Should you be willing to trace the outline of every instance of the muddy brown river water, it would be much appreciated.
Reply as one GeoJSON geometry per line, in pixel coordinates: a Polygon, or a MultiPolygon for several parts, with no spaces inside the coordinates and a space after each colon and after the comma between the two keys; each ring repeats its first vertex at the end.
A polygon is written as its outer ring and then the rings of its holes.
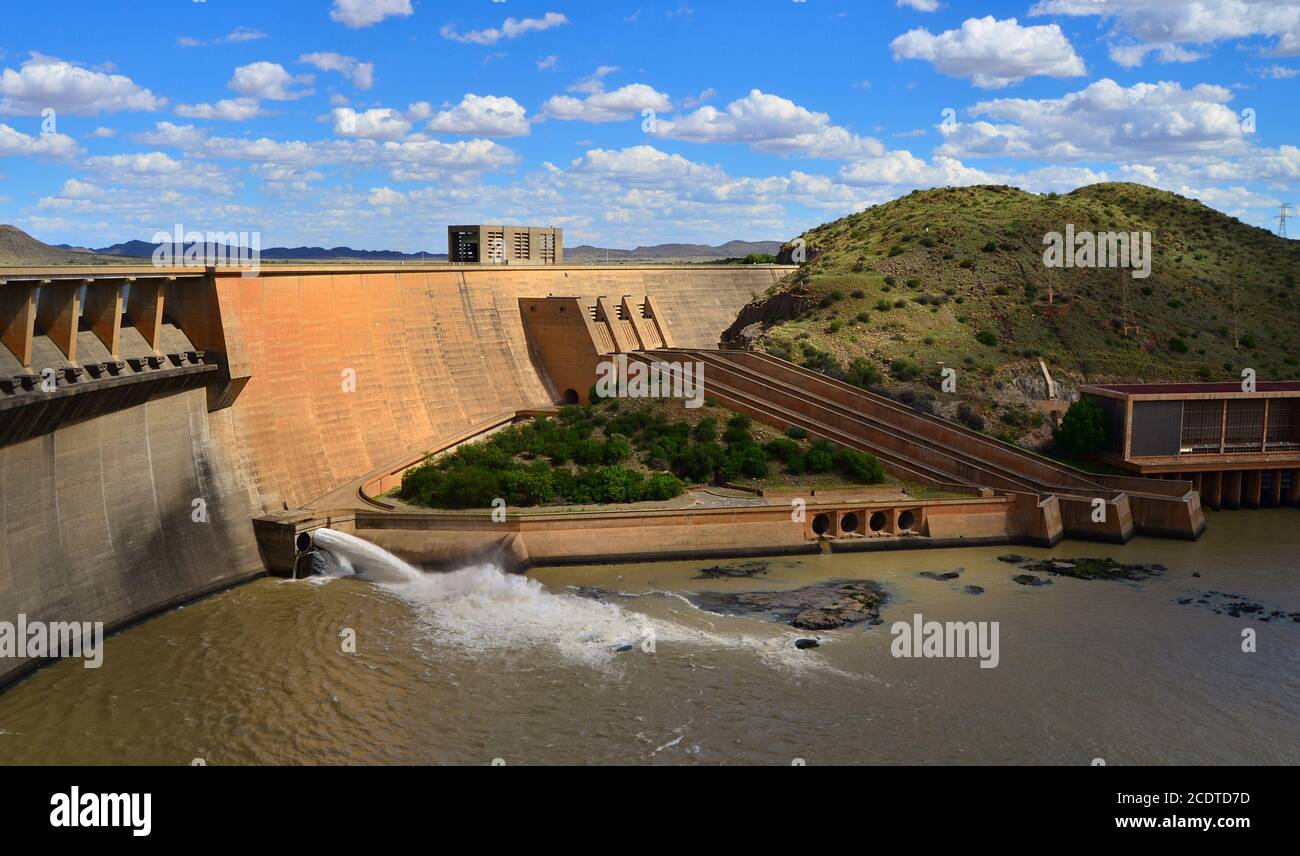
{"type": "Polygon", "coordinates": [[[376,584],[348,578],[302,581],[262,579],[155,617],[110,638],[99,670],[65,660],[0,693],[0,763],[185,764],[489,764],[783,764],[970,764],[1300,764],[1300,621],[1227,614],[1231,603],[1259,603],[1264,613],[1300,611],[1300,513],[1282,510],[1211,514],[1207,534],[1195,544],[1138,537],[1124,547],[1065,541],[1055,549],[973,548],[776,558],[755,578],[697,579],[710,561],[546,568],[515,578],[482,566],[402,584],[376,584]],[[819,632],[801,631],[752,614],[719,614],[696,608],[690,594],[793,590],[833,580],[874,580],[888,596],[877,623],[819,632]],[[926,620],[999,622],[997,668],[967,658],[901,658],[891,655],[891,624],[921,613],[926,620]],[[1108,556],[1124,562],[1163,562],[1168,573],[1139,583],[1054,577],[1050,585],[1030,587],[1011,581],[1018,569],[996,558],[1011,551],[1030,558],[1108,556]],[[1255,652],[1242,651],[1244,629],[1255,630],[1255,652]],[[961,570],[952,580],[921,577],[920,573],[961,570]],[[821,646],[801,651],[799,638],[818,638],[821,646]]]}

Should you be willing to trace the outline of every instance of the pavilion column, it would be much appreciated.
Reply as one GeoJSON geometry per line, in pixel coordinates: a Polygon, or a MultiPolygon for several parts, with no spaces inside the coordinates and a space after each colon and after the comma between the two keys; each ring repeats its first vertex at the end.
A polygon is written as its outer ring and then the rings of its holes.
{"type": "Polygon", "coordinates": [[[55,281],[41,284],[37,301],[37,321],[44,333],[63,353],[70,363],[77,364],[77,337],[81,311],[80,291],[85,280],[55,281]]]}
{"type": "Polygon", "coordinates": [[[1243,473],[1243,488],[1242,505],[1247,508],[1255,509],[1260,507],[1262,479],[1262,470],[1250,470],[1243,473]]]}
{"type": "Polygon", "coordinates": [[[120,342],[121,320],[123,312],[123,280],[95,280],[88,284],[83,311],[88,325],[114,359],[120,358],[120,342]]]}
{"type": "Polygon", "coordinates": [[[161,331],[164,311],[165,279],[139,279],[131,283],[127,312],[132,323],[155,353],[160,353],[161,331]]]}
{"type": "Polygon", "coordinates": [[[1275,469],[1270,471],[1272,476],[1271,483],[1271,489],[1270,504],[1274,507],[1278,507],[1282,505],[1282,477],[1285,470],[1275,469]]]}
{"type": "Polygon", "coordinates": [[[0,285],[0,340],[14,355],[24,368],[30,371],[32,367],[32,354],[36,315],[36,284],[8,282],[0,285]]]}
{"type": "Polygon", "coordinates": [[[1219,510],[1222,506],[1222,493],[1224,477],[1223,471],[1214,471],[1206,474],[1205,483],[1206,490],[1203,496],[1204,501],[1214,510],[1219,510]]]}
{"type": "Polygon", "coordinates": [[[1300,469],[1293,469],[1291,472],[1291,482],[1286,494],[1288,505],[1300,505],[1300,469]]]}
{"type": "Polygon", "coordinates": [[[1233,470],[1224,473],[1224,484],[1222,502],[1224,507],[1235,510],[1241,508],[1242,486],[1242,470],[1233,470]]]}

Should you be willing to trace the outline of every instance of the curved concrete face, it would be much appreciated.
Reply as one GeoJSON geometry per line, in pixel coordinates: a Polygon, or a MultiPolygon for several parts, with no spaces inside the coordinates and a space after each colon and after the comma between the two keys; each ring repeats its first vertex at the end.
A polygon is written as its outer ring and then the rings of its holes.
{"type": "Polygon", "coordinates": [[[712,347],[739,309],[786,271],[767,268],[494,268],[399,272],[280,272],[265,267],[260,277],[217,276],[216,283],[225,357],[232,378],[248,377],[231,406],[211,415],[236,441],[240,476],[251,486],[263,511],[300,506],[367,472],[504,410],[546,406],[562,399],[565,389],[552,389],[528,343],[520,317],[519,298],[570,295],[607,296],[616,301],[624,294],[652,296],[676,342],[685,347],[712,347]]]}
{"type": "MultiPolygon", "coordinates": [[[[201,388],[155,398],[145,403],[64,426],[46,434],[0,448],[0,610],[0,619],[14,621],[19,613],[34,621],[105,622],[106,630],[262,571],[248,519],[252,508],[247,490],[236,481],[222,442],[208,431],[205,391],[201,388]]],[[[27,660],[0,659],[0,685],[32,665],[27,660]]]]}

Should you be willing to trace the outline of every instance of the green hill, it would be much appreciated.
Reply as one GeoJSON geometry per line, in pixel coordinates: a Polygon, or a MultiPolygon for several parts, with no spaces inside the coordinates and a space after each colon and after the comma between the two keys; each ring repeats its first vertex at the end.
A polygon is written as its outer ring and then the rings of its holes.
{"type": "Polygon", "coordinates": [[[906,400],[948,416],[965,402],[964,417],[998,434],[1028,442],[1042,442],[1047,432],[1033,402],[1035,384],[1042,386],[1039,357],[1066,387],[1096,381],[1222,380],[1239,378],[1243,367],[1254,367],[1260,379],[1300,379],[1297,278],[1300,273],[1300,241],[1288,241],[1176,194],[1132,184],[1109,183],[1085,187],[1064,195],[1036,195],[1003,185],[923,190],[805,232],[808,261],[773,289],[807,297],[812,308],[792,318],[788,307],[801,303],[784,297],[781,312],[751,306],[746,315],[774,321],[754,342],[757,347],[869,386],[881,385],[906,400]],[[1150,232],[1153,257],[1149,278],[1106,268],[1048,268],[1043,261],[1045,234],[1064,231],[1069,223],[1079,232],[1150,232]],[[957,396],[938,395],[940,363],[957,369],[957,396]]]}

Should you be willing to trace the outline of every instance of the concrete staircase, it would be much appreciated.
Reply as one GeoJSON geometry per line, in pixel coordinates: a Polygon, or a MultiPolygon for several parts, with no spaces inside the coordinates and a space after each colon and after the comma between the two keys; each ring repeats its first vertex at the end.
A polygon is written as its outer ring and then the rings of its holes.
{"type": "Polygon", "coordinates": [[[1090,475],[941,419],[916,412],[896,402],[766,354],[756,352],[696,349],[658,349],[628,355],[643,362],[700,362],[704,367],[705,393],[726,406],[778,427],[799,426],[814,436],[874,454],[896,477],[940,488],[958,489],[976,487],[1057,498],[1067,536],[1124,543],[1136,532],[1192,539],[1205,527],[1198,496],[1189,483],[1090,475]]]}

